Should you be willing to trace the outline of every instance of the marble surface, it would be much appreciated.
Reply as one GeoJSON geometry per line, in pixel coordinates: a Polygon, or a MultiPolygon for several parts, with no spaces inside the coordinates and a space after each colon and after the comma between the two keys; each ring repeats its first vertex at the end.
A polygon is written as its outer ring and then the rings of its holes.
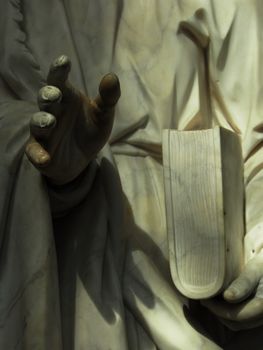
{"type": "Polygon", "coordinates": [[[232,281],[238,277],[243,268],[244,204],[243,163],[240,141],[238,135],[223,128],[217,127],[211,129],[189,131],[163,130],[163,154],[164,182],[166,203],[167,233],[169,248],[169,258],[171,274],[176,287],[181,293],[189,298],[198,300],[210,298],[219,294],[227,288],[232,281]]]}
{"type": "Polygon", "coordinates": [[[193,130],[207,127],[207,120],[200,107],[203,94],[211,96],[211,126],[219,125],[238,133],[241,137],[245,169],[246,202],[245,277],[250,276],[254,287],[261,281],[263,236],[262,211],[262,94],[263,90],[262,45],[262,1],[224,0],[113,1],[99,0],[95,2],[80,0],[53,1],[7,0],[0,3],[0,127],[0,208],[1,265],[0,272],[0,308],[1,312],[0,349],[113,350],[234,349],[258,348],[262,342],[262,328],[232,332],[229,328],[245,329],[260,324],[262,320],[262,294],[259,287],[254,299],[238,312],[236,320],[227,322],[228,312],[226,305],[203,306],[183,298],[176,289],[170,277],[165,214],[161,138],[163,129],[193,130]],[[23,155],[31,114],[37,111],[36,96],[39,88],[43,86],[50,62],[63,53],[72,58],[71,82],[90,96],[95,96],[101,76],[110,71],[118,73],[122,88],[122,97],[118,106],[109,149],[105,149],[98,159],[98,167],[90,187],[76,186],[74,208],[61,191],[57,194],[62,209],[67,215],[53,220],[46,184],[23,155]],[[209,309],[213,309],[226,320],[227,328],[209,309]],[[251,308],[258,313],[251,320],[251,308]]]}

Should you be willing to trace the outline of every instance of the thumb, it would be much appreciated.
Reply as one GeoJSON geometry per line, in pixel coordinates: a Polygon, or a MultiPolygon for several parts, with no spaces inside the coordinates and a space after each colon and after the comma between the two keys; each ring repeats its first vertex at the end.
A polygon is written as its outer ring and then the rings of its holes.
{"type": "Polygon", "coordinates": [[[233,281],[230,285],[225,291],[223,295],[224,299],[229,302],[236,303],[240,302],[250,296],[254,291],[257,286],[262,275],[262,263],[255,258],[250,260],[244,268],[239,277],[233,281]]]}
{"type": "Polygon", "coordinates": [[[102,79],[99,86],[99,94],[94,100],[94,101],[99,109],[103,111],[104,110],[113,109],[121,95],[120,84],[118,77],[113,73],[108,73],[110,74],[105,75],[102,79]]]}
{"type": "Polygon", "coordinates": [[[93,108],[94,116],[94,121],[99,123],[107,121],[112,123],[114,115],[114,109],[119,99],[121,94],[120,83],[118,77],[113,73],[109,73],[103,77],[100,83],[99,88],[99,93],[97,97],[91,102],[93,108]]]}

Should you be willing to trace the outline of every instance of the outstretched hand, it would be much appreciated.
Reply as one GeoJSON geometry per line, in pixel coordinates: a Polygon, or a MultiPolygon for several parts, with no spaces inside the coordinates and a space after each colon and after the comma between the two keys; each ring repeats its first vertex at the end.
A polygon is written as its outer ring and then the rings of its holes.
{"type": "Polygon", "coordinates": [[[71,64],[67,56],[63,55],[54,61],[50,68],[47,80],[47,85],[40,89],[38,96],[38,103],[40,111],[33,115],[30,124],[30,137],[27,143],[25,153],[33,165],[54,184],[61,185],[65,184],[71,181],[75,178],[87,167],[89,163],[103,147],[109,138],[112,129],[114,117],[114,108],[120,96],[120,86],[119,81],[116,75],[111,73],[104,76],[101,81],[99,87],[99,94],[93,101],[72,87],[68,80],[71,64]]]}
{"type": "Polygon", "coordinates": [[[223,295],[224,300],[213,299],[204,301],[201,303],[221,319],[228,327],[234,330],[248,329],[263,325],[263,252],[260,252],[246,264],[244,269],[238,278],[232,282],[230,286],[226,289],[223,295]]]}

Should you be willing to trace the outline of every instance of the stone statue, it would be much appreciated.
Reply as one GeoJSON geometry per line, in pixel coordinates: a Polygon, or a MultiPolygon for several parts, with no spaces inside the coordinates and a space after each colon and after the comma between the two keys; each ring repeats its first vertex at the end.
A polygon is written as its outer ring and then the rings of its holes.
{"type": "Polygon", "coordinates": [[[263,266],[262,149],[262,25],[261,16],[263,9],[261,1],[200,0],[155,2],[124,0],[73,1],[7,0],[0,3],[1,54],[0,59],[0,194],[0,237],[1,241],[0,268],[0,349],[113,350],[234,349],[260,348],[262,341],[263,310],[262,287],[263,266]],[[238,134],[242,141],[246,195],[246,226],[244,267],[239,277],[230,284],[220,296],[200,301],[189,300],[178,292],[170,276],[162,160],[162,129],[194,130],[207,128],[209,114],[209,127],[221,126],[238,134]],[[207,93],[211,98],[211,105],[202,110],[207,93]]]}

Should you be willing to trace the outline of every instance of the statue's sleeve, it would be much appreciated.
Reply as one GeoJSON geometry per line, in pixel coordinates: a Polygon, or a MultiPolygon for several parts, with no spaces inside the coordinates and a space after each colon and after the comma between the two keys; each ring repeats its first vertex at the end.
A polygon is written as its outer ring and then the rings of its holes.
{"type": "Polygon", "coordinates": [[[0,321],[1,325],[0,336],[0,347],[4,349],[13,349],[22,341],[30,348],[34,347],[35,341],[33,335],[37,334],[38,339],[44,339],[50,348],[61,349],[58,289],[57,277],[54,273],[55,269],[55,252],[52,223],[47,193],[43,179],[38,171],[33,167],[24,154],[24,148],[29,132],[29,120],[31,116],[38,108],[35,104],[17,100],[10,100],[0,103],[0,237],[1,260],[0,287],[2,293],[0,305],[1,310],[0,321]],[[14,335],[10,337],[10,330],[17,329],[14,335]],[[52,316],[52,320],[48,317],[43,317],[43,314],[52,316]],[[21,320],[26,320],[27,328],[21,320]],[[49,335],[48,340],[46,336],[47,328],[49,335]],[[46,286],[52,286],[52,290],[46,286]],[[49,311],[52,304],[52,312],[49,311]]]}

